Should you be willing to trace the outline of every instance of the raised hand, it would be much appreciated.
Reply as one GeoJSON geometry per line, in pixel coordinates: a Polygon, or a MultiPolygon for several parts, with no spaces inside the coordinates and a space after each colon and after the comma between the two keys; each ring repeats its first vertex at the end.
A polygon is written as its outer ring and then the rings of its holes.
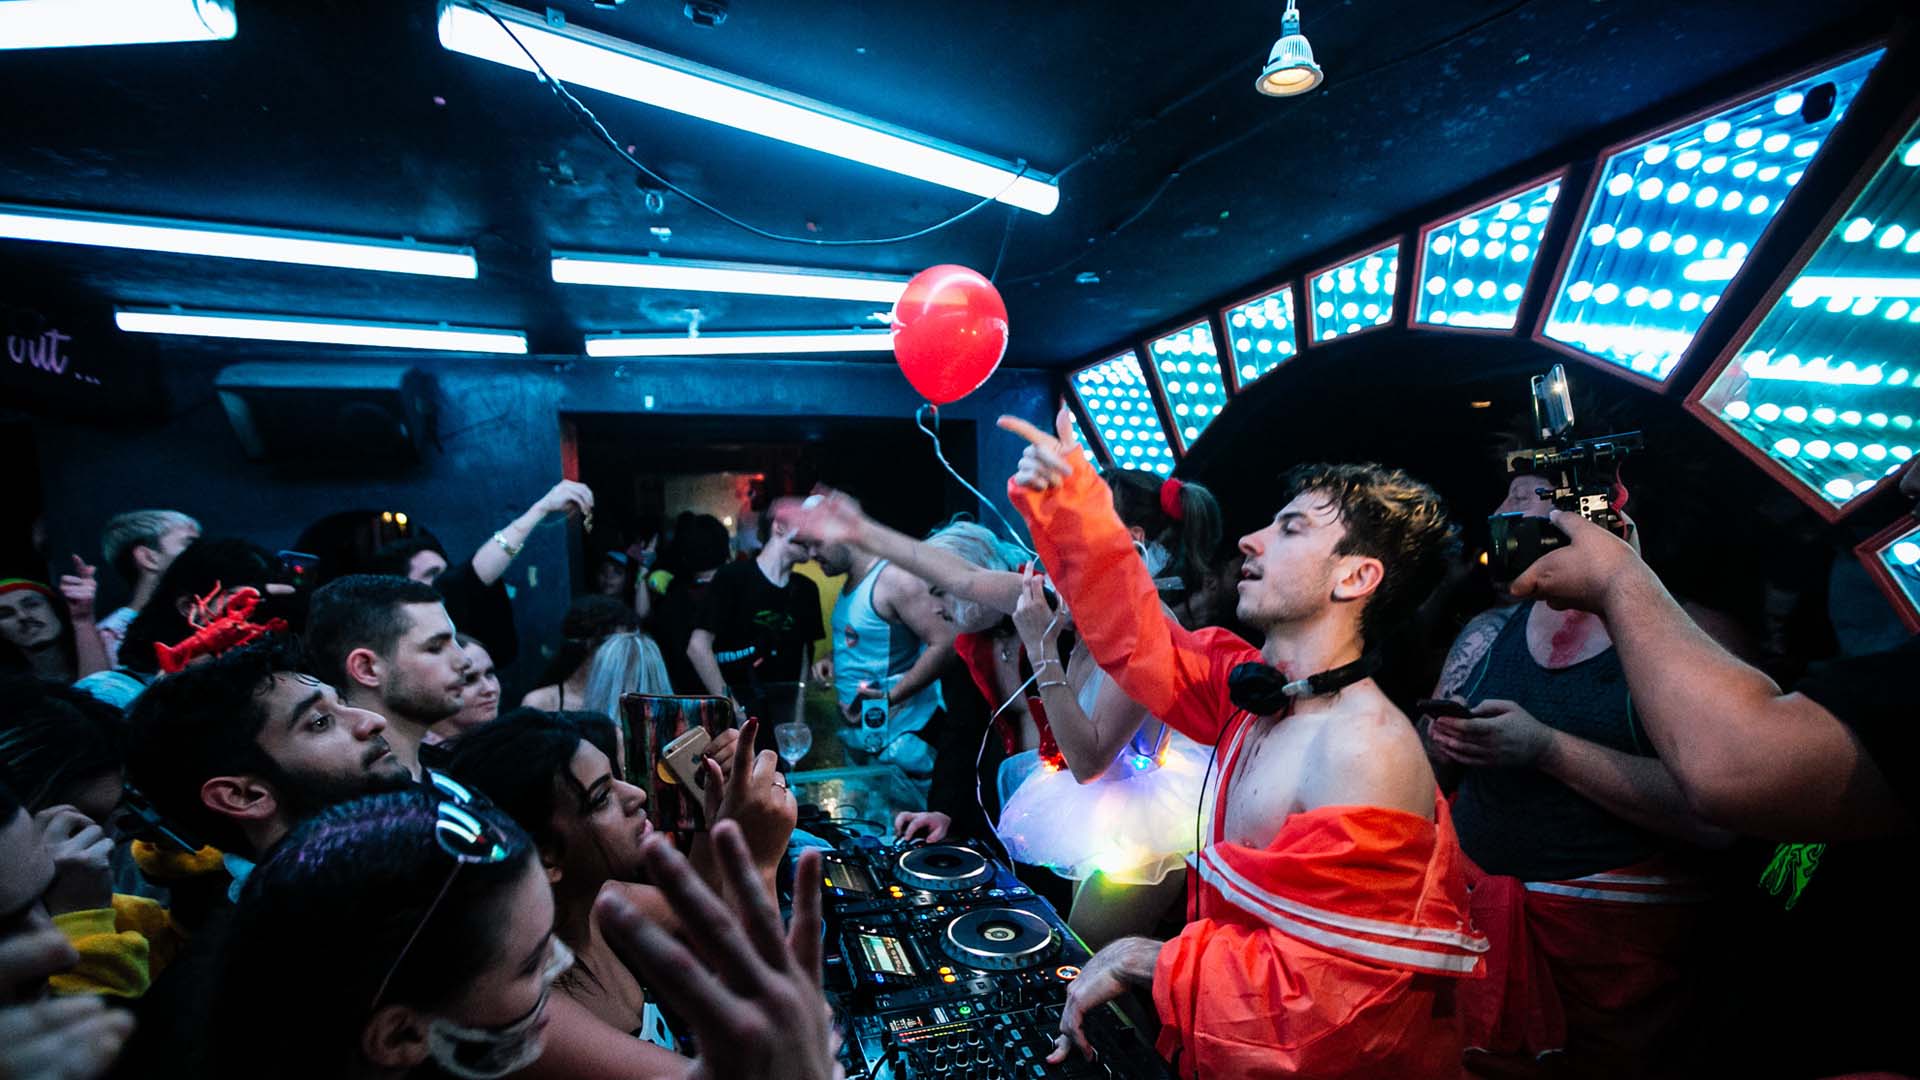
{"type": "Polygon", "coordinates": [[[829,545],[848,544],[859,546],[862,533],[869,522],[858,501],[848,495],[822,487],[804,499],[788,497],[776,500],[771,510],[775,521],[787,524],[793,528],[798,539],[809,543],[829,545]]]}
{"type": "Polygon", "coordinates": [[[652,838],[643,853],[650,879],[663,891],[687,930],[694,952],[643,916],[623,895],[610,889],[598,898],[598,914],[610,945],[677,1013],[694,1033],[702,1053],[685,1075],[691,1080],[827,1080],[845,1075],[835,1059],[837,1040],[821,989],[821,857],[815,849],[802,853],[796,869],[792,918],[783,932],[777,908],[759,878],[739,829],[729,821],[715,825],[711,839],[732,900],[724,903],[669,843],[652,838]]]}
{"type": "Polygon", "coordinates": [[[797,821],[798,807],[784,777],[778,771],[778,756],[772,750],[754,752],[759,722],[751,719],[740,730],[729,767],[725,769],[710,756],[701,763],[708,779],[703,794],[707,818],[711,826],[730,820],[741,830],[756,866],[765,871],[776,866],[786,850],[797,821]]]}
{"type": "Polygon", "coordinates": [[[60,576],[58,583],[59,590],[66,602],[70,619],[74,623],[92,623],[94,614],[94,604],[97,593],[97,585],[94,568],[77,555],[72,556],[74,573],[60,576]]]}
{"type": "Polygon", "coordinates": [[[1555,509],[1551,515],[1551,522],[1567,536],[1570,543],[1541,557],[1509,586],[1508,591],[1517,598],[1542,600],[1555,609],[1573,608],[1602,613],[1610,593],[1628,580],[1652,575],[1627,541],[1575,513],[1555,509]]]}
{"type": "Polygon", "coordinates": [[[1046,647],[1056,642],[1066,623],[1063,613],[1055,612],[1046,598],[1044,587],[1044,577],[1029,568],[1022,571],[1022,590],[1013,615],[1014,624],[1031,661],[1037,665],[1042,658],[1046,647]]]}
{"type": "Polygon", "coordinates": [[[1072,459],[1081,452],[1072,434],[1072,417],[1066,405],[1062,404],[1055,418],[1055,432],[1051,436],[1023,418],[1002,415],[997,422],[999,427],[1026,440],[1030,444],[1024,451],[1013,480],[1029,490],[1044,491],[1060,484],[1070,474],[1072,459]]]}
{"type": "Polygon", "coordinates": [[[590,519],[594,508],[594,497],[592,491],[585,485],[576,481],[561,480],[533,506],[533,510],[542,516],[560,512],[579,512],[584,520],[590,519]]]}

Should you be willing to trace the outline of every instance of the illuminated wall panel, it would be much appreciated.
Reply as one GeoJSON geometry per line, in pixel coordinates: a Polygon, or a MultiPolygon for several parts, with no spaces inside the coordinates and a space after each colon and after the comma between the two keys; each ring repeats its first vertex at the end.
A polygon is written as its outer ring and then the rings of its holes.
{"type": "Polygon", "coordinates": [[[1910,517],[1904,517],[1891,527],[1860,545],[1856,552],[1873,577],[1878,581],[1909,631],[1920,632],[1920,525],[1910,517]]]}
{"type": "Polygon", "coordinates": [[[1415,321],[1420,325],[1500,331],[1513,330],[1529,278],[1538,258],[1540,242],[1562,186],[1559,176],[1452,219],[1432,225],[1421,235],[1415,321]]]}
{"type": "Polygon", "coordinates": [[[1294,294],[1290,285],[1226,310],[1225,318],[1238,387],[1244,388],[1293,356],[1296,352],[1294,294]]]}
{"type": "Polygon", "coordinates": [[[1089,457],[1097,463],[1101,462],[1102,448],[1088,437],[1077,413],[1069,408],[1068,413],[1070,418],[1071,434],[1075,442],[1088,453],[1089,457]]]}
{"type": "Polygon", "coordinates": [[[1315,274],[1309,285],[1312,307],[1310,325],[1313,342],[1324,342],[1388,324],[1393,316],[1393,300],[1399,262],[1399,245],[1397,241],[1315,274]]]}
{"type": "Polygon", "coordinates": [[[1836,123],[1841,119],[1883,51],[1877,50],[1654,136],[1608,157],[1598,171],[1585,218],[1573,237],[1574,244],[1542,330],[1544,336],[1656,383],[1663,384],[1836,123]]]}
{"type": "Polygon", "coordinates": [[[1170,475],[1174,459],[1136,353],[1132,349],[1074,373],[1070,385],[1090,419],[1114,466],[1170,475]]]}
{"type": "Polygon", "coordinates": [[[1920,158],[1920,124],[1908,131],[1752,332],[1735,346],[1698,398],[1705,416],[1772,461],[1804,498],[1833,518],[1901,468],[1920,446],[1914,418],[1920,415],[1920,158]]]}
{"type": "Polygon", "coordinates": [[[1152,374],[1158,382],[1173,417],[1175,435],[1183,451],[1192,445],[1226,403],[1226,391],[1210,322],[1204,319],[1153,341],[1148,348],[1152,374]]]}

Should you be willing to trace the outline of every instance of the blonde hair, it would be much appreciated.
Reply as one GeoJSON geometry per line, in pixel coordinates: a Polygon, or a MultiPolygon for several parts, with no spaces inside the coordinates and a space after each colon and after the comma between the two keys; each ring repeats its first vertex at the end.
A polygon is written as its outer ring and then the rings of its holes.
{"type": "Polygon", "coordinates": [[[132,555],[135,548],[142,546],[157,548],[163,536],[173,529],[187,527],[199,530],[201,525],[192,517],[179,511],[164,509],[148,509],[125,512],[114,516],[106,524],[101,539],[102,554],[106,563],[111,566],[130,584],[139,581],[140,569],[133,561],[132,555]]]}
{"type": "Polygon", "coordinates": [[[988,528],[970,521],[955,521],[932,534],[925,542],[979,567],[990,570],[1007,571],[1017,570],[1024,560],[1020,552],[1000,539],[988,528]]]}
{"type": "Polygon", "coordinates": [[[596,649],[589,660],[587,683],[582,709],[603,715],[615,721],[619,720],[620,700],[626,694],[666,695],[673,693],[662,653],[652,638],[642,632],[630,631],[609,635],[596,649]]]}

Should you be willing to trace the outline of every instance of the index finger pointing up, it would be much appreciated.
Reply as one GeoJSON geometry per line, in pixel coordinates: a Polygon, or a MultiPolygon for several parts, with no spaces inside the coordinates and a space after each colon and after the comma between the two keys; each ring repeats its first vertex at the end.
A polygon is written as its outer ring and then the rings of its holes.
{"type": "Polygon", "coordinates": [[[1025,440],[1036,447],[1047,447],[1054,439],[1026,419],[1009,415],[1002,415],[997,422],[997,426],[1025,440]]]}

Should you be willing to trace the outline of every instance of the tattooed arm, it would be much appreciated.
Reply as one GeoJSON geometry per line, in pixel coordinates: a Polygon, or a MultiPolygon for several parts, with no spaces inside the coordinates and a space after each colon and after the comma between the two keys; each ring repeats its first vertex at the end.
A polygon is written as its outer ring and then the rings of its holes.
{"type": "MultiPolygon", "coordinates": [[[[1513,610],[1509,607],[1495,607],[1474,617],[1463,628],[1451,646],[1432,696],[1437,699],[1462,695],[1474,672],[1485,658],[1513,610]]],[[[1415,718],[1431,764],[1442,789],[1450,791],[1458,784],[1462,767],[1459,763],[1437,751],[1429,732],[1431,718],[1423,716],[1415,718]]]]}

